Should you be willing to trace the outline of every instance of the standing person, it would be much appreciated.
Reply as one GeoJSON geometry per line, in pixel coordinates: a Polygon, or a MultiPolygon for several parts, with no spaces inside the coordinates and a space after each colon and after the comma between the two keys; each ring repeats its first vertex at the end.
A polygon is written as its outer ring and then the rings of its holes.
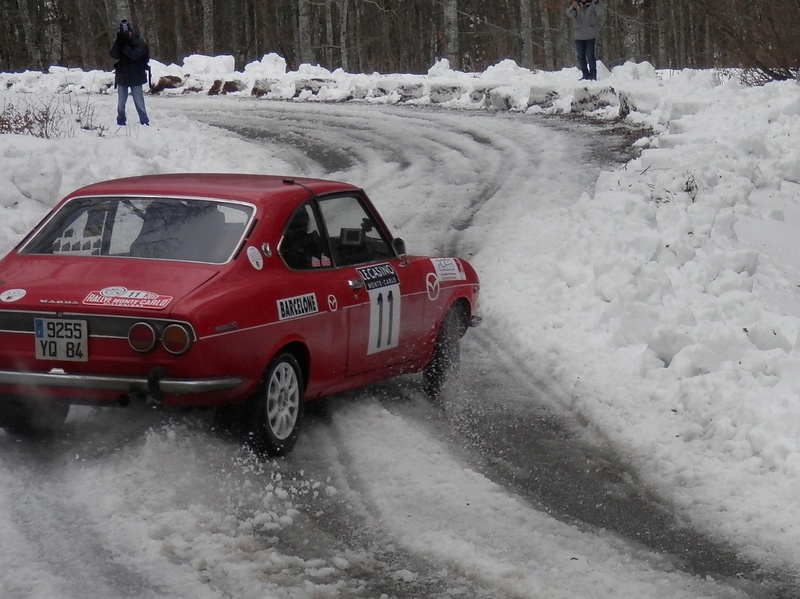
{"type": "Polygon", "coordinates": [[[603,15],[604,8],[599,4],[599,0],[573,0],[566,10],[566,14],[574,21],[574,37],[578,63],[582,72],[582,80],[597,80],[595,46],[596,40],[599,30],[600,21],[603,15]]]}
{"type": "Polygon", "coordinates": [[[147,79],[147,74],[149,58],[149,50],[147,44],[133,29],[131,24],[124,18],[120,23],[116,39],[109,52],[110,56],[118,61],[114,64],[115,72],[115,86],[118,91],[117,125],[126,126],[126,114],[125,110],[129,92],[133,99],[140,123],[144,125],[149,125],[149,119],[146,111],[144,99],[143,86],[147,79]]]}

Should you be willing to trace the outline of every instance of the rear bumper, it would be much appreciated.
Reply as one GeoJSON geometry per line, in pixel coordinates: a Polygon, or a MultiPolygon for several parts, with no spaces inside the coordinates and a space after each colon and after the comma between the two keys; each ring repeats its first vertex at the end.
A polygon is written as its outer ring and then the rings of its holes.
{"type": "Polygon", "coordinates": [[[175,395],[200,394],[231,390],[241,383],[241,379],[234,377],[199,379],[170,378],[163,375],[163,370],[155,367],[146,377],[138,376],[115,376],[76,374],[71,374],[55,369],[47,373],[24,372],[0,370],[0,383],[20,387],[42,387],[114,391],[122,393],[146,393],[158,401],[166,394],[175,395]]]}

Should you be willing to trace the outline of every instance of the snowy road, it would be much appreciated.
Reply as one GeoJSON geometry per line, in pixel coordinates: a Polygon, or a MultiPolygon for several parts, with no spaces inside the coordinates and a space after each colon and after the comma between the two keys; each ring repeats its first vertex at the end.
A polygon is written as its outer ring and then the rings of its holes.
{"type": "MultiPolygon", "coordinates": [[[[0,433],[0,598],[277,598],[378,597],[548,598],[598,597],[698,598],[779,597],[778,589],[746,580],[759,576],[727,550],[683,529],[631,478],[613,452],[585,423],[577,423],[526,371],[492,330],[477,330],[465,339],[463,388],[449,396],[442,412],[425,403],[415,376],[330,400],[325,412],[311,418],[296,451],[283,461],[263,462],[211,431],[210,417],[140,411],[73,409],[65,434],[30,444],[0,433]]],[[[185,99],[154,99],[153,106],[233,131],[273,150],[276,160],[263,169],[343,179],[364,186],[389,223],[415,253],[457,253],[467,257],[482,250],[482,229],[493,225],[492,213],[528,205],[542,214],[543,229],[530,232],[548,246],[547,212],[567,208],[614,160],[621,140],[585,126],[543,123],[525,116],[373,107],[185,99]]],[[[498,249],[497,260],[525,260],[511,247],[498,249]]]]}

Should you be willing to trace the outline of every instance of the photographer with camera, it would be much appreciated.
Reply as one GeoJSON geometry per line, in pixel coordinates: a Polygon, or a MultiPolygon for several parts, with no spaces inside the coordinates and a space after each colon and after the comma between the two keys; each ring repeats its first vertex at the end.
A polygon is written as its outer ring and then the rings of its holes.
{"type": "Polygon", "coordinates": [[[597,80],[595,46],[596,40],[599,30],[599,25],[604,13],[604,9],[599,0],[572,0],[566,10],[567,15],[573,20],[574,36],[578,63],[582,72],[582,80],[597,80]]]}
{"type": "Polygon", "coordinates": [[[144,102],[143,86],[147,81],[147,72],[149,68],[149,50],[147,44],[135,31],[127,19],[123,19],[120,23],[116,38],[109,52],[110,56],[117,61],[114,66],[115,72],[115,86],[118,91],[117,125],[126,126],[126,114],[125,110],[129,92],[133,99],[135,107],[142,125],[150,125],[144,102]]]}

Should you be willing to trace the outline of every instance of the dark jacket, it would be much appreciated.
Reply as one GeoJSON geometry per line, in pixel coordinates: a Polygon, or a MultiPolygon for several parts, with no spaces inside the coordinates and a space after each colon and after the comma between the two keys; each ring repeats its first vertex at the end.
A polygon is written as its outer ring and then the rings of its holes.
{"type": "Polygon", "coordinates": [[[117,61],[114,66],[115,70],[115,84],[128,87],[142,85],[147,82],[147,70],[149,58],[148,46],[138,34],[134,33],[130,40],[120,39],[119,35],[108,54],[117,61]]]}

